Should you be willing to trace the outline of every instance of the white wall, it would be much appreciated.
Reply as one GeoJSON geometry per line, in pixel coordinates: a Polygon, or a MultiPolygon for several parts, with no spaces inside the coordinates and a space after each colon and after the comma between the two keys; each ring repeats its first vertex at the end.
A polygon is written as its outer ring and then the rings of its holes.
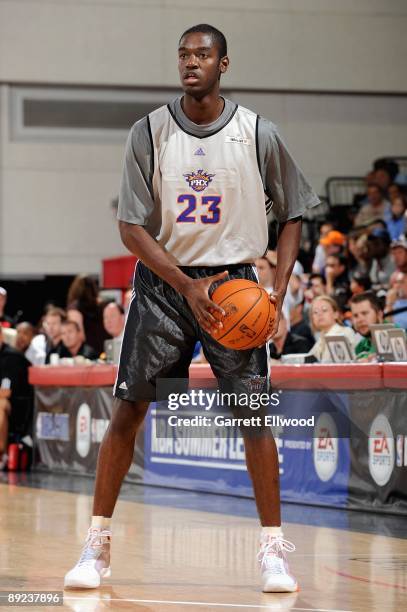
{"type": "Polygon", "coordinates": [[[407,52],[407,3],[403,0],[226,0],[206,0],[205,6],[185,0],[3,0],[0,4],[0,82],[25,82],[103,84],[157,86],[177,84],[176,47],[179,35],[185,28],[202,21],[210,22],[224,30],[229,40],[233,68],[228,78],[228,86],[242,88],[353,91],[390,91],[407,92],[407,72],[404,65],[407,52]]]}
{"type": "Polygon", "coordinates": [[[15,139],[10,128],[14,112],[8,91],[13,83],[113,86],[177,86],[176,47],[179,32],[193,23],[208,20],[224,30],[230,42],[231,70],[223,85],[235,92],[231,97],[277,123],[288,145],[316,190],[321,194],[326,177],[336,174],[364,174],[374,158],[384,155],[407,155],[407,97],[391,97],[387,92],[407,93],[406,50],[407,2],[401,0],[253,0],[206,1],[206,9],[198,9],[186,0],[169,1],[159,0],[0,0],[0,153],[0,275],[17,274],[99,272],[102,258],[123,253],[109,202],[118,192],[125,134],[121,139],[57,139],[51,140],[15,139]],[[384,92],[380,95],[347,95],[344,92],[384,92]],[[333,92],[324,96],[313,92],[333,92]]]}

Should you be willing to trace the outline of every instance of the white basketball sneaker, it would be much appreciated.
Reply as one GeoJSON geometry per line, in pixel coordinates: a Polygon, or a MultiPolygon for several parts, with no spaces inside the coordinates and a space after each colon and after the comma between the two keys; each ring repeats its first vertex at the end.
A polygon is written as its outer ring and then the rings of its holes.
{"type": "Polygon", "coordinates": [[[99,588],[102,578],[106,578],[111,576],[110,561],[110,553],[111,531],[98,528],[89,528],[85,544],[80,558],[77,564],[65,575],[64,588],[99,588]]]}
{"type": "Polygon", "coordinates": [[[260,542],[260,551],[258,554],[258,560],[260,564],[262,577],[263,592],[294,592],[298,590],[298,585],[296,580],[290,572],[286,556],[286,552],[293,552],[296,546],[283,538],[282,535],[276,536],[266,535],[262,535],[260,542]]]}

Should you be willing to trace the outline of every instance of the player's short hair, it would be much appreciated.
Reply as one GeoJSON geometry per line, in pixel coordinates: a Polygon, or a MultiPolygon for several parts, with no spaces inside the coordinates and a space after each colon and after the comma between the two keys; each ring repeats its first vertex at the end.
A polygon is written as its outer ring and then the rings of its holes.
{"type": "Polygon", "coordinates": [[[350,304],[358,304],[367,301],[371,304],[372,308],[378,313],[382,312],[383,309],[379,300],[375,293],[371,291],[367,291],[356,295],[351,298],[350,304]]]}
{"type": "Polygon", "coordinates": [[[209,34],[212,38],[214,42],[217,46],[219,51],[219,57],[221,58],[227,55],[227,42],[225,37],[223,33],[215,27],[208,24],[198,24],[184,31],[179,40],[179,43],[186,36],[193,33],[200,33],[209,34]]]}

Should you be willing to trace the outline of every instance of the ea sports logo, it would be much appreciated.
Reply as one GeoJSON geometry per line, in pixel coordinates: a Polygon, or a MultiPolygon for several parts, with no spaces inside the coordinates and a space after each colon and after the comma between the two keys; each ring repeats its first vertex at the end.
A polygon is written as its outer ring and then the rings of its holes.
{"type": "Polygon", "coordinates": [[[374,420],[371,426],[369,434],[369,471],[374,481],[380,486],[384,486],[389,481],[394,468],[395,458],[395,449],[393,433],[389,421],[385,415],[379,414],[374,420]]]}
{"type": "Polygon", "coordinates": [[[322,413],[318,419],[314,429],[313,452],[314,465],[317,474],[321,481],[326,482],[332,478],[336,471],[338,463],[338,450],[337,427],[332,417],[327,413],[322,413]]]}
{"type": "Polygon", "coordinates": [[[87,403],[83,403],[79,408],[77,415],[76,426],[76,448],[79,455],[84,458],[88,455],[90,449],[91,441],[91,413],[90,408],[87,403]]]}

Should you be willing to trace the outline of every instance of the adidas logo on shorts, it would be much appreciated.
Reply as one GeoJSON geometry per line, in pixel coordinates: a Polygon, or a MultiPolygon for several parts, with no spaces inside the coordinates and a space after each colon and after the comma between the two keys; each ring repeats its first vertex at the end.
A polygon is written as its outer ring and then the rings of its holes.
{"type": "Polygon", "coordinates": [[[123,382],[119,385],[119,389],[128,390],[128,388],[126,383],[125,381],[123,382]]]}

